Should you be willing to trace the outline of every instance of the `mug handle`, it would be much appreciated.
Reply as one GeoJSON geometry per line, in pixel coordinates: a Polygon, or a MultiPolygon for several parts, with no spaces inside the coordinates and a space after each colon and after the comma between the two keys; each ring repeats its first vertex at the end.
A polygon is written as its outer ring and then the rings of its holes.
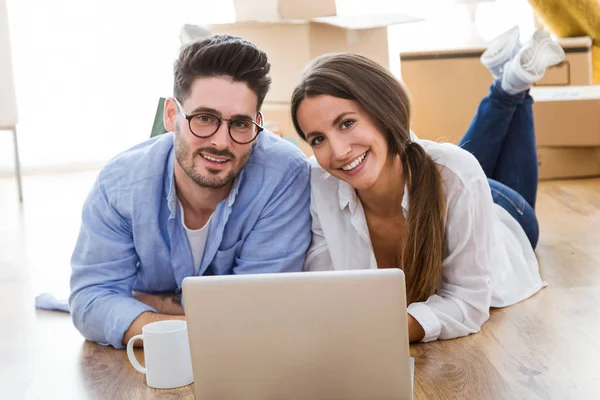
{"type": "Polygon", "coordinates": [[[127,348],[127,353],[129,360],[132,365],[137,371],[141,373],[146,374],[146,368],[144,367],[140,364],[135,356],[133,348],[134,344],[135,341],[139,339],[139,340],[143,340],[143,334],[139,334],[134,336],[128,341],[127,348]]]}

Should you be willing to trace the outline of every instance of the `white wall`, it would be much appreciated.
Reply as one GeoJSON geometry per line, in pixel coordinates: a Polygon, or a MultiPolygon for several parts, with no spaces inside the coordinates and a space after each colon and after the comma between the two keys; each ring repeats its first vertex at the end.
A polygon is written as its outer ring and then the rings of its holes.
{"type": "MultiPolygon", "coordinates": [[[[8,7],[13,53],[13,60],[20,121],[18,126],[22,165],[26,171],[43,171],[49,169],[74,169],[86,165],[100,165],[117,153],[149,137],[158,97],[171,95],[172,65],[179,48],[179,29],[183,23],[203,23],[207,21],[230,21],[233,17],[232,3],[225,1],[193,0],[161,1],[153,0],[8,0],[8,7]]],[[[13,172],[12,139],[8,132],[0,132],[0,172],[13,172]]]]}

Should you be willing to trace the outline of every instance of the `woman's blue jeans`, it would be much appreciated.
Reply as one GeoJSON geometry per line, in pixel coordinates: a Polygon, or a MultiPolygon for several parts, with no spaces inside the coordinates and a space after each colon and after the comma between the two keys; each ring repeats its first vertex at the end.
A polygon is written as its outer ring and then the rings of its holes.
{"type": "Polygon", "coordinates": [[[538,164],[535,140],[532,104],[533,100],[528,91],[515,95],[509,95],[501,89],[500,83],[497,81],[491,86],[489,95],[483,99],[468,130],[460,142],[460,147],[472,153],[479,161],[488,179],[494,202],[504,208],[521,225],[534,249],[539,240],[539,225],[534,211],[537,193],[538,179],[538,164]]]}

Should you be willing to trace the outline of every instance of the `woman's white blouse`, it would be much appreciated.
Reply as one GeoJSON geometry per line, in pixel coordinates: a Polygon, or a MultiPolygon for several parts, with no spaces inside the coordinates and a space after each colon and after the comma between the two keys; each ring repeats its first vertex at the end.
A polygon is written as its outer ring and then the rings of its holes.
{"type": "MultiPolygon", "coordinates": [[[[425,302],[411,303],[407,311],[423,326],[425,333],[424,342],[455,338],[477,332],[489,316],[490,307],[502,307],[511,305],[530,297],[547,284],[541,280],[537,260],[523,229],[507,211],[493,203],[488,181],[477,160],[469,153],[452,144],[418,140],[440,168],[447,208],[444,254],[441,275],[436,293],[425,302]]],[[[305,270],[337,270],[377,268],[363,209],[355,190],[347,183],[332,176],[320,167],[313,156],[311,162],[311,185],[312,241],[305,264],[305,270]]],[[[409,197],[406,189],[402,204],[405,215],[410,212],[409,197]]]]}

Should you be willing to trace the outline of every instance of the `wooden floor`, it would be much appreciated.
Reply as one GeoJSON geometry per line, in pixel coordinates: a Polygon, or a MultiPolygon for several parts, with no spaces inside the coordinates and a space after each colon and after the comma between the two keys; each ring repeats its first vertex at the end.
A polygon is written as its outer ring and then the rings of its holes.
{"type": "MultiPolygon", "coordinates": [[[[543,277],[550,285],[532,298],[511,307],[494,311],[481,333],[456,340],[413,345],[410,350],[416,360],[415,377],[415,399],[600,399],[600,355],[600,179],[546,182],[541,183],[537,210],[541,227],[541,238],[537,252],[543,277]]],[[[126,388],[111,389],[111,381],[121,376],[142,379],[127,363],[123,353],[86,343],[63,315],[34,310],[35,294],[46,291],[67,296],[70,271],[69,261],[78,231],[81,205],[95,178],[96,171],[78,173],[25,177],[25,203],[21,206],[18,201],[13,177],[0,178],[0,394],[0,398],[14,399],[65,398],[104,398],[126,388]],[[123,369],[113,369],[87,362],[95,354],[111,355],[123,369]]],[[[168,398],[191,397],[191,391],[158,394],[139,390],[133,398],[168,398]]]]}
{"type": "MultiPolygon", "coordinates": [[[[472,377],[488,377],[475,384],[479,391],[471,391],[469,396],[451,395],[444,398],[469,398],[492,399],[499,389],[494,385],[506,385],[511,395],[503,398],[528,399],[600,399],[600,284],[600,179],[545,182],[541,184],[537,209],[541,232],[540,243],[536,251],[540,264],[542,277],[550,285],[531,298],[512,307],[494,310],[481,333],[453,341],[456,347],[442,342],[412,346],[412,355],[417,358],[417,364],[445,360],[443,375],[456,377],[456,389],[466,386],[472,377]],[[458,368],[454,360],[465,356],[458,352],[468,350],[473,363],[466,368],[458,368]],[[427,353],[426,359],[418,360],[421,353],[427,353]]],[[[435,392],[437,374],[437,370],[431,376],[417,375],[418,379],[430,394],[435,392]]]]}

